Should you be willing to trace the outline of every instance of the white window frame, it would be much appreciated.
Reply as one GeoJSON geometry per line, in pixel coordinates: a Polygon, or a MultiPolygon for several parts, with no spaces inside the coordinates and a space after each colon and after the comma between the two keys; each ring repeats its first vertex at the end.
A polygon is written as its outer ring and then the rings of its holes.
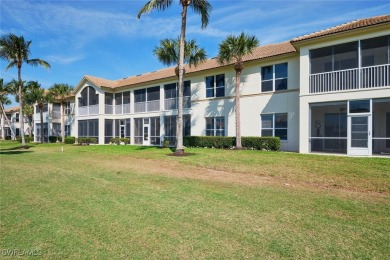
{"type": "Polygon", "coordinates": [[[261,78],[260,81],[260,92],[264,93],[275,92],[284,91],[288,90],[288,69],[289,65],[288,62],[283,62],[281,63],[273,64],[273,65],[262,66],[260,69],[261,78]],[[276,78],[275,71],[275,66],[280,65],[282,64],[286,64],[287,66],[287,76],[285,77],[280,78],[276,78]],[[262,69],[266,67],[270,67],[272,66],[272,75],[273,73],[272,79],[264,80],[263,81],[262,69]],[[276,80],[280,80],[282,79],[286,79],[287,81],[287,85],[286,89],[280,90],[276,90],[275,88],[275,84],[276,80]],[[262,88],[262,82],[272,81],[272,90],[267,91],[263,91],[262,88]]]}
{"type": "Polygon", "coordinates": [[[210,131],[212,131],[213,135],[208,135],[211,136],[226,136],[226,130],[225,117],[223,116],[218,116],[216,117],[206,117],[205,120],[206,125],[205,130],[205,134],[207,137],[207,132],[210,131]],[[223,124],[224,128],[222,129],[217,129],[217,119],[223,119],[223,124]],[[213,127],[212,129],[208,129],[207,126],[207,121],[208,119],[212,119],[213,121],[213,127]],[[223,135],[217,135],[217,131],[220,131],[223,130],[223,135]]]}
{"type": "Polygon", "coordinates": [[[286,129],[287,131],[287,138],[285,139],[280,139],[281,142],[288,142],[289,135],[288,132],[289,132],[288,127],[288,112],[284,112],[286,113],[265,113],[260,115],[260,136],[262,136],[263,138],[262,131],[265,130],[272,130],[272,137],[275,137],[275,130],[281,129],[286,129]],[[276,115],[280,115],[281,114],[286,115],[287,119],[287,127],[285,128],[284,127],[282,128],[278,127],[278,129],[275,125],[277,124],[275,124],[276,120],[275,121],[276,115]],[[271,116],[272,114],[272,127],[270,128],[263,128],[262,121],[262,116],[271,116]]]}
{"type": "Polygon", "coordinates": [[[221,98],[226,96],[225,90],[226,86],[226,78],[224,73],[220,74],[218,74],[206,76],[205,79],[205,86],[206,92],[205,94],[206,98],[221,98]],[[224,79],[224,85],[221,87],[217,87],[217,82],[216,77],[223,75],[224,79]],[[209,77],[213,77],[214,79],[214,85],[210,88],[207,87],[207,82],[206,78],[208,78],[209,77]],[[218,89],[223,89],[224,91],[224,92],[223,96],[216,96],[217,90],[218,89]],[[214,89],[213,96],[208,97],[207,94],[207,90],[209,89],[214,89]]]}

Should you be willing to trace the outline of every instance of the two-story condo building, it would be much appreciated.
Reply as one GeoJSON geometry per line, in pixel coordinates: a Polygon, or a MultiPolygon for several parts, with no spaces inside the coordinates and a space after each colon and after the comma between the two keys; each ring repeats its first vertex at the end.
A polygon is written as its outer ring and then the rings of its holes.
{"type": "MultiPolygon", "coordinates": [[[[245,58],[241,87],[241,131],[243,136],[278,136],[281,140],[283,151],[298,151],[302,153],[336,153],[354,155],[390,154],[390,14],[355,21],[280,43],[257,47],[253,53],[245,58]]],[[[78,137],[97,137],[99,144],[107,144],[112,137],[129,137],[132,144],[147,145],[159,145],[167,139],[174,143],[176,132],[177,100],[176,78],[173,67],[117,80],[110,80],[85,75],[76,88],[74,100],[70,100],[69,107],[74,107],[74,118],[68,121],[68,134],[78,137]]],[[[196,67],[186,68],[184,88],[184,134],[198,136],[235,136],[235,104],[234,99],[235,73],[232,65],[220,65],[216,59],[210,59],[196,67]]]]}
{"type": "MultiPolygon", "coordinates": [[[[14,139],[18,136],[20,136],[21,129],[20,122],[21,118],[20,117],[19,111],[19,107],[12,107],[4,110],[6,118],[4,116],[2,112],[0,115],[0,138],[4,140],[5,139],[14,139]]],[[[29,134],[32,129],[30,129],[29,119],[25,115],[24,120],[24,133],[25,135],[29,134]]]]}

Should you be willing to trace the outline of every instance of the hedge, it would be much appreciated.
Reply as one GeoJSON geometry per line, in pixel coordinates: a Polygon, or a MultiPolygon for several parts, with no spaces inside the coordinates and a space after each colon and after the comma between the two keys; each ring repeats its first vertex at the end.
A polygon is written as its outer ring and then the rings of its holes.
{"type": "MultiPolygon", "coordinates": [[[[234,137],[207,136],[185,136],[184,139],[184,146],[189,147],[196,147],[211,148],[226,149],[235,147],[236,138],[234,137]]],[[[279,137],[242,137],[242,147],[248,149],[262,150],[277,151],[280,149],[280,141],[279,137]]]]}
{"type": "Polygon", "coordinates": [[[76,140],[76,138],[74,137],[68,136],[66,137],[65,138],[65,144],[74,144],[76,140]]]}
{"type": "Polygon", "coordinates": [[[57,141],[59,137],[55,136],[49,136],[48,141],[49,139],[49,143],[53,143],[57,142],[57,141]]]}
{"type": "Polygon", "coordinates": [[[112,144],[116,144],[118,145],[122,143],[126,144],[130,144],[130,138],[111,138],[110,141],[112,144]]]}
{"type": "MultiPolygon", "coordinates": [[[[34,137],[26,136],[25,137],[25,143],[29,143],[34,141],[34,137]]],[[[19,136],[17,136],[16,139],[17,140],[21,143],[22,141],[21,137],[19,136]]],[[[9,140],[11,140],[10,138],[9,140]]]]}
{"type": "Polygon", "coordinates": [[[84,144],[96,144],[97,142],[97,138],[93,137],[79,137],[81,138],[77,138],[77,143],[81,145],[84,144]]]}

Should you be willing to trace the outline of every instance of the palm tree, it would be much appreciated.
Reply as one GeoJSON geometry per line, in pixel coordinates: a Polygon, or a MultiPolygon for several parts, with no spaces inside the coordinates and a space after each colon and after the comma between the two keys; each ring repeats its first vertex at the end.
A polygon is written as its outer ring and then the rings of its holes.
{"type": "MultiPolygon", "coordinates": [[[[155,47],[154,51],[154,55],[157,57],[160,62],[167,66],[176,65],[175,69],[175,73],[179,80],[179,39],[164,39],[160,41],[160,46],[155,47]]],[[[199,48],[195,40],[185,41],[184,56],[184,64],[188,64],[190,68],[192,65],[196,66],[200,63],[205,61],[207,56],[206,52],[203,48],[199,48]]],[[[181,132],[181,137],[183,134],[181,132]]]]}
{"type": "Polygon", "coordinates": [[[32,130],[33,124],[32,125],[33,120],[34,110],[34,106],[31,104],[25,104],[23,108],[23,111],[25,116],[28,120],[28,127],[29,135],[31,138],[32,134],[32,130]]]}
{"type": "Polygon", "coordinates": [[[21,131],[22,147],[26,147],[24,135],[23,105],[22,86],[22,82],[21,71],[23,63],[30,64],[28,65],[36,66],[40,65],[46,68],[50,68],[50,64],[43,60],[35,58],[36,59],[30,59],[30,49],[31,41],[25,41],[23,36],[18,36],[14,34],[10,33],[11,34],[0,36],[0,58],[8,61],[9,62],[6,68],[6,70],[13,67],[16,67],[18,72],[18,78],[19,86],[18,90],[20,113],[20,117],[23,119],[20,121],[21,131]]]}
{"type": "Polygon", "coordinates": [[[65,108],[66,100],[72,92],[74,89],[73,87],[67,84],[54,84],[49,90],[52,96],[56,99],[60,101],[61,107],[61,129],[62,143],[66,142],[65,141],[65,125],[64,121],[65,113],[65,108]]]}
{"type": "Polygon", "coordinates": [[[241,73],[244,68],[243,63],[244,63],[243,58],[244,56],[252,53],[255,48],[260,44],[256,36],[249,36],[243,32],[237,37],[230,35],[223,41],[219,44],[219,48],[218,61],[222,64],[233,62],[236,75],[235,101],[236,105],[236,111],[235,115],[236,125],[236,149],[242,149],[241,140],[240,110],[240,89],[241,73]]]}
{"type": "MultiPolygon", "coordinates": [[[[179,73],[178,90],[178,106],[177,129],[177,135],[176,133],[177,142],[175,154],[179,155],[184,153],[183,138],[183,88],[184,66],[184,55],[185,37],[186,29],[187,11],[188,7],[201,16],[202,28],[206,27],[208,23],[211,10],[211,4],[206,0],[178,0],[182,6],[181,19],[181,28],[179,48],[179,60],[178,69],[179,73]]],[[[164,10],[172,5],[173,0],[149,0],[145,5],[138,13],[138,19],[143,14],[149,13],[153,10],[164,10]]]]}
{"type": "Polygon", "coordinates": [[[41,86],[37,81],[31,83],[30,87],[26,95],[26,101],[31,104],[36,104],[39,110],[40,116],[40,126],[41,132],[40,130],[41,137],[41,141],[43,144],[45,140],[44,135],[43,110],[44,104],[52,102],[53,100],[50,92],[46,91],[41,86]]]}
{"type": "MultiPolygon", "coordinates": [[[[169,66],[176,65],[175,70],[175,74],[179,79],[179,38],[177,39],[164,39],[160,41],[160,46],[155,47],[153,51],[155,56],[157,57],[159,61],[165,65],[169,66]]],[[[199,64],[205,61],[207,56],[206,52],[203,48],[199,48],[195,40],[185,41],[184,56],[184,64],[188,64],[190,66],[188,67],[195,66],[195,67],[199,64]]],[[[185,67],[184,72],[185,74],[185,67]]]]}
{"type": "MultiPolygon", "coordinates": [[[[13,137],[15,134],[12,128],[8,118],[5,113],[4,105],[10,105],[11,103],[7,95],[10,93],[10,90],[8,86],[3,84],[3,78],[0,78],[0,107],[1,113],[6,121],[11,131],[13,137]]],[[[4,129],[3,130],[4,132],[4,129]]]]}

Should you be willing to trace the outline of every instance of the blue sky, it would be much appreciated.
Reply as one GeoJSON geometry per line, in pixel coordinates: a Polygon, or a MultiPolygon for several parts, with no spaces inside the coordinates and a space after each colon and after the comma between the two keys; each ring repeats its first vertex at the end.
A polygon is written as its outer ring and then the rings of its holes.
{"type": "MultiPolygon", "coordinates": [[[[180,30],[180,6],[176,0],[170,8],[163,12],[154,11],[137,19],[136,14],[148,0],[102,0],[98,1],[86,0],[69,1],[49,0],[45,1],[33,0],[28,1],[8,0],[0,0],[0,35],[11,33],[24,36],[26,40],[31,40],[31,58],[40,58],[50,62],[52,70],[24,65],[22,69],[22,80],[37,80],[45,89],[56,83],[66,83],[76,86],[85,74],[110,79],[117,79],[160,69],[164,67],[151,52],[161,39],[178,37],[180,30]]],[[[218,45],[228,34],[237,34],[243,31],[249,34],[256,35],[260,41],[260,45],[285,41],[305,34],[324,29],[357,19],[386,14],[390,12],[390,2],[386,0],[381,1],[353,0],[346,1],[318,0],[286,0],[282,1],[244,0],[239,1],[221,0],[209,0],[213,7],[208,27],[201,30],[200,17],[190,10],[187,23],[187,39],[196,39],[199,46],[205,48],[209,58],[217,56],[218,45]]],[[[18,76],[15,68],[5,71],[6,61],[0,61],[1,78],[6,82],[18,76]]]]}

